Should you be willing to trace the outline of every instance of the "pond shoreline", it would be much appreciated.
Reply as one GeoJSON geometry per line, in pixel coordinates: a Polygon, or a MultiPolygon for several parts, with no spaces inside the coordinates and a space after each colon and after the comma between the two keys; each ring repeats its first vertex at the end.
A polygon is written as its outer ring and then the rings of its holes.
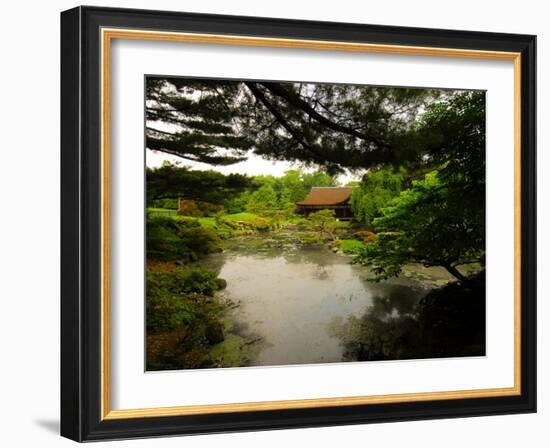
{"type": "Polygon", "coordinates": [[[376,283],[368,282],[369,270],[363,266],[353,264],[354,254],[338,250],[338,241],[295,226],[275,229],[249,232],[224,239],[224,250],[209,254],[197,261],[185,263],[186,268],[210,271],[216,274],[217,289],[210,296],[199,300],[203,324],[154,335],[148,335],[148,370],[164,370],[163,364],[171,368],[215,368],[322,363],[354,360],[346,351],[349,344],[350,329],[345,329],[344,323],[376,311],[381,297],[386,301],[388,319],[409,315],[418,302],[432,290],[443,287],[454,280],[443,268],[427,268],[417,265],[406,265],[401,276],[376,283]]]}
{"type": "Polygon", "coordinates": [[[213,349],[218,358],[221,352],[225,354],[217,365],[221,367],[234,367],[242,347],[247,347],[238,366],[261,365],[299,364],[322,362],[339,362],[343,361],[341,344],[331,332],[334,327],[334,321],[349,315],[360,315],[373,304],[368,291],[375,291],[379,294],[384,290],[397,291],[406,298],[407,306],[411,307],[423,296],[433,288],[448,283],[451,279],[443,270],[433,277],[414,267],[402,277],[375,284],[366,281],[368,274],[365,267],[352,264],[353,255],[334,250],[330,242],[311,242],[303,237],[303,233],[285,229],[237,237],[225,240],[225,249],[222,253],[209,255],[200,263],[219,271],[220,277],[227,281],[227,288],[215,294],[223,299],[229,298],[239,305],[228,311],[229,323],[225,329],[229,342],[222,342],[213,349]],[[278,311],[271,303],[281,304],[289,301],[289,309],[280,314],[282,321],[306,308],[308,314],[299,314],[287,328],[281,321],[272,325],[265,322],[267,316],[276,316],[278,311]],[[329,310],[326,316],[321,316],[313,310],[313,304],[302,307],[295,304],[302,292],[304,300],[329,310]],[[318,319],[310,325],[309,332],[295,330],[293,326],[308,326],[308,320],[318,319]],[[287,343],[298,348],[291,355],[283,352],[289,350],[281,348],[287,343]],[[338,309],[346,309],[346,303],[358,302],[340,317],[338,309]],[[284,277],[285,291],[290,290],[295,292],[287,293],[276,289],[284,277]],[[350,283],[354,286],[345,291],[337,291],[340,286],[350,283]],[[421,284],[415,279],[417,275],[425,281],[421,284]],[[334,298],[317,296],[332,293],[334,298]],[[269,283],[272,276],[278,277],[276,281],[269,283]],[[262,274],[266,269],[271,273],[266,276],[262,274]],[[251,345],[256,349],[253,354],[250,349],[251,345]],[[237,344],[234,338],[240,338],[237,344]]]}

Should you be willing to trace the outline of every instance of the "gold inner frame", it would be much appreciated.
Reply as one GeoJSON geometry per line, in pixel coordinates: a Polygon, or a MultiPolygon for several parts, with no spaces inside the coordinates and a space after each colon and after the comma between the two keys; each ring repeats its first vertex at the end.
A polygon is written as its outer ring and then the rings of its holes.
{"type": "Polygon", "coordinates": [[[462,49],[344,42],[203,34],[146,31],[131,29],[101,28],[101,230],[101,398],[101,419],[120,419],[271,410],[297,409],[389,403],[397,403],[457,399],[511,396],[521,394],[521,229],[521,53],[462,49]],[[514,280],[514,387],[465,390],[326,398],[179,406],[131,409],[111,409],[110,370],[110,184],[110,52],[112,39],[182,42],[221,45],[231,45],[374,53],[513,61],[514,66],[514,280]]]}

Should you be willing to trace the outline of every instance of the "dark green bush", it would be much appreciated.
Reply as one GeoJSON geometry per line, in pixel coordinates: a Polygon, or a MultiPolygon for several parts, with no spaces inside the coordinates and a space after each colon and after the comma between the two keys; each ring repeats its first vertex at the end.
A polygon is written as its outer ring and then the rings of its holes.
{"type": "Polygon", "coordinates": [[[147,268],[147,281],[146,285],[147,297],[146,316],[148,333],[156,333],[173,330],[180,328],[192,322],[200,311],[203,302],[207,296],[211,296],[216,290],[221,289],[222,285],[214,271],[198,268],[189,269],[180,267],[170,271],[154,268],[147,268]]]}
{"type": "Polygon", "coordinates": [[[178,207],[178,199],[168,198],[164,198],[162,199],[158,199],[150,201],[148,201],[148,206],[150,207],[167,209],[176,210],[178,207]]]}
{"type": "Polygon", "coordinates": [[[186,216],[199,217],[211,217],[223,213],[224,209],[222,205],[213,204],[208,202],[203,201],[187,200],[180,200],[179,205],[178,212],[177,210],[178,215],[186,216]]]}
{"type": "Polygon", "coordinates": [[[175,217],[153,216],[149,214],[147,218],[146,238],[147,258],[151,260],[170,261],[177,260],[190,261],[195,260],[207,254],[220,251],[222,247],[222,241],[216,233],[215,230],[201,226],[197,220],[183,219],[175,217]]]}

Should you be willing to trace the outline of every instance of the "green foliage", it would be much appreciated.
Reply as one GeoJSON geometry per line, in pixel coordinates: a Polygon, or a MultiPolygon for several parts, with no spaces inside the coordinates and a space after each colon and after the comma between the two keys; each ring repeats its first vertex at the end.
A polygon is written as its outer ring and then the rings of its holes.
{"type": "Polygon", "coordinates": [[[407,140],[414,122],[423,107],[437,100],[442,92],[435,90],[332,84],[316,84],[258,81],[198,80],[176,78],[158,78],[148,77],[146,87],[147,148],[160,151],[190,160],[216,164],[230,164],[242,160],[250,150],[268,159],[295,161],[317,165],[332,173],[348,168],[372,168],[384,163],[394,163],[409,155],[403,142],[407,140]]]}
{"type": "Polygon", "coordinates": [[[240,214],[227,215],[223,215],[218,218],[218,228],[225,226],[235,231],[242,230],[249,230],[262,232],[271,230],[273,223],[271,219],[251,213],[238,213],[240,214]]]}
{"type": "Polygon", "coordinates": [[[463,283],[468,280],[456,267],[470,263],[480,263],[483,267],[485,256],[485,92],[464,92],[450,95],[444,101],[430,106],[422,118],[414,125],[409,144],[420,146],[424,164],[435,166],[436,170],[428,174],[421,180],[412,182],[412,187],[402,192],[385,208],[381,209],[381,216],[372,221],[378,232],[377,240],[363,250],[357,260],[373,269],[376,281],[400,274],[403,264],[415,262],[430,266],[440,265],[463,283]]]}
{"type": "Polygon", "coordinates": [[[224,207],[228,214],[234,214],[241,213],[246,211],[247,205],[250,199],[250,191],[246,191],[236,196],[230,197],[224,201],[224,207]]]}
{"type": "Polygon", "coordinates": [[[159,168],[147,169],[147,200],[150,208],[159,208],[176,209],[180,206],[179,215],[200,217],[216,215],[224,209],[230,214],[234,214],[249,211],[256,214],[269,215],[282,212],[288,218],[295,208],[295,203],[305,198],[313,186],[336,186],[335,178],[324,172],[320,171],[305,173],[299,170],[289,170],[282,177],[262,176],[249,177],[237,174],[224,175],[215,171],[199,171],[167,163],[159,168]]]}
{"type": "Polygon", "coordinates": [[[162,209],[177,210],[178,206],[178,200],[173,198],[163,198],[159,199],[151,200],[151,204],[153,208],[162,209]]]}
{"type": "Polygon", "coordinates": [[[235,123],[241,114],[240,84],[230,81],[194,80],[179,78],[166,79],[147,77],[146,86],[146,145],[148,149],[161,151],[190,160],[220,165],[226,165],[243,160],[243,152],[250,148],[253,142],[248,136],[238,132],[235,123]],[[169,132],[165,130],[167,124],[174,130],[169,132]]]}
{"type": "Polygon", "coordinates": [[[186,261],[195,260],[209,253],[220,251],[222,247],[222,241],[213,229],[204,227],[195,219],[190,219],[173,217],[154,216],[147,214],[146,242],[147,258],[151,260],[160,260],[164,261],[177,260],[182,260],[186,261]]]}
{"type": "Polygon", "coordinates": [[[158,168],[146,168],[147,201],[150,207],[161,201],[166,201],[174,206],[169,208],[177,208],[177,199],[180,198],[188,200],[201,201],[223,206],[226,201],[239,195],[252,187],[252,179],[242,174],[233,174],[225,175],[219,172],[211,170],[203,171],[189,169],[189,168],[167,163],[158,168]]]}
{"type": "Polygon", "coordinates": [[[426,266],[442,266],[459,280],[466,280],[456,268],[460,265],[482,261],[484,253],[484,235],[480,230],[479,222],[463,211],[460,198],[451,197],[449,188],[442,180],[436,171],[425,176],[424,180],[414,181],[412,187],[404,191],[390,203],[388,207],[382,209],[382,216],[373,221],[378,232],[376,240],[361,251],[357,260],[371,268],[375,275],[375,281],[399,275],[403,266],[408,263],[420,263],[426,266]]]}
{"type": "Polygon", "coordinates": [[[327,209],[323,209],[310,214],[308,218],[314,225],[321,227],[326,225],[330,225],[336,223],[334,210],[327,209]]]}
{"type": "Polygon", "coordinates": [[[311,173],[302,173],[301,177],[305,191],[306,195],[301,196],[293,198],[297,201],[304,199],[307,194],[311,189],[313,187],[328,187],[337,186],[336,178],[324,171],[319,170],[311,173]]]}
{"type": "Polygon", "coordinates": [[[439,168],[441,178],[450,186],[456,185],[467,189],[467,193],[472,194],[471,199],[477,201],[481,190],[484,196],[485,178],[485,124],[486,102],[484,92],[472,91],[451,96],[446,101],[431,105],[415,127],[415,135],[410,137],[412,141],[421,141],[428,162],[439,168]]]}
{"type": "Polygon", "coordinates": [[[321,233],[317,231],[298,231],[293,234],[299,241],[303,245],[319,245],[324,243],[321,233]]]}
{"type": "Polygon", "coordinates": [[[201,217],[197,219],[197,220],[201,226],[208,228],[215,228],[216,226],[216,218],[214,217],[201,217]]]}
{"type": "Polygon", "coordinates": [[[334,235],[334,230],[338,227],[338,223],[335,218],[333,210],[326,209],[324,210],[320,210],[309,215],[308,219],[316,229],[327,236],[332,239],[334,235]]]}
{"type": "Polygon", "coordinates": [[[253,220],[248,222],[247,225],[253,229],[254,230],[262,232],[266,232],[272,229],[272,225],[270,220],[263,217],[258,217],[253,220]]]}
{"type": "Polygon", "coordinates": [[[217,215],[224,212],[224,206],[218,205],[203,201],[185,200],[179,200],[179,207],[177,211],[178,215],[186,216],[201,217],[211,217],[217,215]]]}
{"type": "Polygon", "coordinates": [[[376,240],[376,235],[374,232],[366,230],[359,230],[354,232],[354,237],[362,241],[366,244],[368,244],[376,240]]]}
{"type": "Polygon", "coordinates": [[[152,216],[175,216],[177,215],[177,211],[173,209],[156,208],[152,208],[148,207],[145,211],[152,216]]]}
{"type": "Polygon", "coordinates": [[[146,285],[147,293],[146,313],[147,329],[148,333],[156,333],[174,330],[190,323],[197,317],[201,300],[200,295],[211,296],[219,287],[216,272],[198,268],[189,269],[178,267],[168,271],[157,268],[148,268],[146,285]]]}
{"type": "Polygon", "coordinates": [[[349,254],[354,254],[358,253],[365,248],[365,243],[359,240],[351,239],[340,240],[339,249],[343,252],[349,254]]]}
{"type": "Polygon", "coordinates": [[[336,186],[335,178],[325,172],[319,171],[308,173],[297,170],[290,170],[280,177],[268,175],[255,176],[252,180],[254,187],[243,193],[238,197],[226,202],[226,209],[231,213],[246,211],[271,217],[278,213],[288,219],[292,214],[295,208],[295,203],[304,199],[313,186],[336,186]]]}
{"type": "Polygon", "coordinates": [[[380,211],[383,207],[387,206],[392,199],[399,194],[403,186],[403,171],[397,171],[391,168],[386,168],[370,172],[363,177],[359,188],[354,189],[350,202],[354,216],[354,220],[368,227],[372,228],[374,219],[380,215],[380,211]]]}
{"type": "Polygon", "coordinates": [[[276,209],[277,197],[274,189],[269,184],[265,184],[253,193],[251,194],[246,208],[248,212],[254,213],[265,212],[270,211],[276,209]]]}
{"type": "Polygon", "coordinates": [[[307,187],[303,179],[304,174],[297,170],[291,170],[286,172],[284,176],[276,180],[275,187],[278,191],[278,208],[283,210],[288,209],[293,209],[296,202],[302,200],[307,194],[307,187]]]}
{"type": "MultiPolygon", "coordinates": [[[[462,282],[466,280],[456,267],[471,262],[484,263],[485,205],[485,92],[451,91],[443,93],[437,90],[272,82],[192,80],[176,78],[147,78],[147,147],[192,160],[216,164],[229,164],[244,159],[249,151],[271,160],[295,161],[321,169],[316,173],[301,173],[293,169],[280,178],[269,176],[225,176],[212,171],[196,171],[170,166],[147,171],[148,201],[163,198],[180,198],[226,205],[231,212],[248,211],[276,223],[289,218],[296,201],[303,199],[313,185],[324,186],[335,184],[332,175],[347,169],[369,170],[351,199],[357,222],[377,232],[377,238],[360,251],[358,261],[370,266],[378,280],[400,274],[403,264],[418,262],[427,266],[441,265],[462,282]],[[403,165],[409,173],[430,173],[420,180],[412,181],[394,167],[403,165]],[[177,129],[168,133],[159,129],[177,129]]],[[[336,227],[332,217],[320,215],[309,220],[320,232],[332,238],[336,227]]],[[[157,254],[182,252],[183,248],[157,248],[157,254]]],[[[231,228],[231,222],[222,220],[216,226],[217,232],[231,228]]],[[[169,246],[182,245],[182,236],[170,241],[173,229],[168,232],[169,246]]],[[[153,232],[153,242],[162,247],[159,237],[153,232]]],[[[187,248],[191,259],[197,256],[197,251],[187,248]]],[[[232,224],[237,232],[242,224],[232,224]]]]}
{"type": "Polygon", "coordinates": [[[258,216],[252,213],[242,212],[244,213],[241,213],[225,215],[223,217],[224,220],[234,222],[238,221],[249,222],[255,220],[258,216]]]}

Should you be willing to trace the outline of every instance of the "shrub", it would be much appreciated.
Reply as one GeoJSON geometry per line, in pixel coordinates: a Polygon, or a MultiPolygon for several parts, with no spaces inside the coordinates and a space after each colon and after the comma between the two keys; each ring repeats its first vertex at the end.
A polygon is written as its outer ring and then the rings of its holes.
{"type": "Polygon", "coordinates": [[[189,269],[180,267],[169,271],[155,267],[151,267],[147,269],[146,297],[146,310],[147,332],[156,333],[174,330],[192,322],[200,311],[201,300],[204,300],[204,296],[212,296],[216,290],[222,289],[224,285],[222,279],[218,279],[214,271],[198,268],[189,269]]]}
{"type": "Polygon", "coordinates": [[[253,229],[257,231],[265,232],[270,230],[272,226],[271,222],[269,219],[261,217],[256,217],[255,219],[248,222],[247,225],[253,229]]]}
{"type": "Polygon", "coordinates": [[[240,213],[238,214],[221,216],[217,218],[218,230],[223,230],[223,226],[230,230],[249,229],[255,231],[268,231],[273,228],[274,225],[272,220],[266,217],[262,217],[251,213],[240,213]]]}
{"type": "Polygon", "coordinates": [[[299,231],[294,234],[299,240],[301,244],[308,245],[316,245],[321,244],[323,243],[323,239],[321,235],[317,232],[313,231],[299,231]]]}
{"type": "Polygon", "coordinates": [[[168,292],[157,294],[152,294],[148,292],[147,298],[146,315],[147,332],[150,334],[173,330],[190,323],[195,318],[195,308],[192,302],[186,300],[186,297],[168,294],[168,292]]]}
{"type": "Polygon", "coordinates": [[[176,199],[165,198],[161,199],[156,199],[150,202],[148,201],[149,206],[151,207],[163,209],[167,209],[176,210],[178,207],[178,200],[176,199]]]}
{"type": "Polygon", "coordinates": [[[304,228],[311,227],[312,223],[307,219],[303,217],[295,215],[288,219],[290,223],[301,228],[304,228]]]}
{"type": "Polygon", "coordinates": [[[391,200],[399,194],[403,187],[404,179],[404,173],[401,171],[396,171],[392,168],[387,168],[376,171],[371,171],[364,176],[359,187],[353,190],[350,202],[354,215],[354,220],[363,224],[369,227],[373,227],[373,221],[376,217],[381,215],[381,209],[387,206],[391,200]]]}
{"type": "Polygon", "coordinates": [[[342,252],[350,254],[354,254],[359,252],[360,250],[364,249],[365,245],[362,241],[353,239],[348,239],[346,240],[342,240],[340,243],[339,248],[342,252]]]}
{"type": "Polygon", "coordinates": [[[146,238],[147,258],[153,260],[160,260],[164,261],[177,260],[182,260],[186,261],[195,260],[209,253],[220,251],[222,247],[222,241],[216,233],[214,229],[202,227],[197,220],[147,215],[147,221],[146,238]]]}
{"type": "Polygon", "coordinates": [[[308,218],[313,225],[322,233],[326,235],[332,239],[334,236],[334,230],[338,227],[338,223],[334,217],[334,211],[326,209],[317,211],[311,214],[308,218]]]}
{"type": "Polygon", "coordinates": [[[179,207],[177,211],[178,215],[197,217],[202,216],[201,212],[196,201],[190,200],[180,200],[179,207]]]}
{"type": "Polygon", "coordinates": [[[209,217],[214,216],[218,214],[223,213],[224,209],[223,205],[218,205],[204,201],[186,200],[187,199],[179,201],[178,215],[197,217],[209,217]]]}
{"type": "Polygon", "coordinates": [[[361,230],[354,233],[354,236],[365,243],[369,243],[375,241],[376,239],[376,235],[374,232],[366,230],[361,230]]]}

